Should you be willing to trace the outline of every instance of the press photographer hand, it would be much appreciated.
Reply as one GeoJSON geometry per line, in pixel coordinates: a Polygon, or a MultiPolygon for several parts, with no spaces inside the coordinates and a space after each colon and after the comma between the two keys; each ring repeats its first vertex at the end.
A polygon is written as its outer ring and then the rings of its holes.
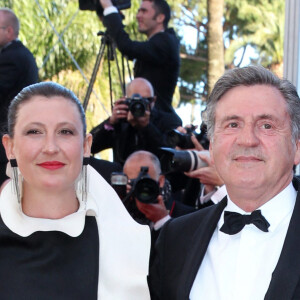
{"type": "Polygon", "coordinates": [[[191,141],[192,141],[195,147],[193,150],[202,151],[206,150],[203,148],[203,147],[194,135],[191,136],[191,141]]]}
{"type": "MultiPolygon", "coordinates": [[[[188,150],[193,150],[200,151],[206,150],[204,148],[197,139],[195,135],[194,136],[193,132],[190,138],[194,146],[190,149],[188,150]]],[[[180,126],[176,128],[176,130],[184,134],[187,134],[188,130],[188,129],[193,128],[194,131],[197,127],[197,126],[191,124],[184,127],[180,126]]],[[[186,148],[183,149],[178,146],[176,146],[175,149],[180,150],[187,150],[186,148]]]]}
{"type": "Polygon", "coordinates": [[[200,168],[196,170],[189,172],[185,172],[186,175],[193,178],[197,178],[199,179],[201,183],[205,185],[205,190],[207,193],[213,190],[216,186],[220,186],[224,184],[223,180],[220,178],[210,157],[207,156],[200,153],[198,153],[199,158],[207,163],[209,165],[206,167],[200,168]]]}
{"type": "MultiPolygon", "coordinates": [[[[155,223],[163,218],[169,214],[169,213],[164,203],[163,197],[162,195],[158,195],[157,200],[159,202],[152,204],[147,204],[140,202],[137,198],[133,198],[139,211],[143,213],[147,219],[155,223]]],[[[130,178],[126,187],[126,191],[128,195],[131,192],[132,186],[130,183],[130,178]]]]}
{"type": "Polygon", "coordinates": [[[151,204],[145,204],[141,202],[136,199],[136,203],[137,207],[146,217],[146,218],[154,223],[155,223],[163,218],[168,215],[168,212],[166,208],[164,203],[163,198],[160,194],[157,198],[158,202],[159,203],[151,204]]]}
{"type": "Polygon", "coordinates": [[[114,103],[112,114],[110,118],[109,119],[109,123],[113,125],[119,122],[121,118],[122,119],[126,119],[128,115],[128,107],[125,103],[124,105],[125,97],[122,97],[114,103]]]}

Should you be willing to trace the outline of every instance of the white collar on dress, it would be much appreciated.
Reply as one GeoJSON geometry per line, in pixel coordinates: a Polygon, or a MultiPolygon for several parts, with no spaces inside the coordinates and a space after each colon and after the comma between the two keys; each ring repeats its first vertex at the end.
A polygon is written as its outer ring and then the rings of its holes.
{"type": "MultiPolygon", "coordinates": [[[[98,216],[98,208],[95,200],[89,192],[86,204],[79,200],[79,210],[61,219],[50,219],[29,217],[23,213],[21,207],[18,202],[16,196],[12,191],[13,190],[12,181],[10,181],[3,190],[0,197],[0,209],[2,220],[9,229],[15,233],[23,237],[26,237],[37,231],[58,231],[63,232],[73,237],[79,236],[82,232],[84,228],[86,215],[93,216],[98,216]]],[[[81,195],[77,195],[77,199],[81,199],[81,195]]]]}

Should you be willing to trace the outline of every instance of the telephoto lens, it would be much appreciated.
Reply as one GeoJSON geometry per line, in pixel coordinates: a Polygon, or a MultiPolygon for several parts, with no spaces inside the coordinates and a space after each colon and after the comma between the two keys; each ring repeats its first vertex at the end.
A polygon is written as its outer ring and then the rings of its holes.
{"type": "Polygon", "coordinates": [[[162,147],[160,148],[161,152],[160,159],[162,170],[163,173],[165,174],[178,171],[181,172],[188,172],[207,166],[207,163],[199,158],[198,153],[204,154],[209,157],[209,151],[205,150],[206,151],[184,150],[174,150],[176,149],[162,147]]]}

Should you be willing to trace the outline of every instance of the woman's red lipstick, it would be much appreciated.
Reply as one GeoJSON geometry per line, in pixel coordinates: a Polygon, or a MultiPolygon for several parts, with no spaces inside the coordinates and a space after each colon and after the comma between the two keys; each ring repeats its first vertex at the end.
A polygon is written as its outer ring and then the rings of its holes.
{"type": "Polygon", "coordinates": [[[48,161],[46,162],[45,162],[38,164],[40,167],[46,168],[44,169],[54,170],[62,168],[65,164],[61,162],[57,161],[48,161]]]}

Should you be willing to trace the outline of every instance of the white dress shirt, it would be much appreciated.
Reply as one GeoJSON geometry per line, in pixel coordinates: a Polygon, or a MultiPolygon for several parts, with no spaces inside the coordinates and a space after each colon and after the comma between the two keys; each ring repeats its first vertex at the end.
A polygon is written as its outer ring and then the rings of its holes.
{"type": "Polygon", "coordinates": [[[224,211],[231,211],[243,214],[250,214],[245,212],[233,203],[228,196],[228,203],[222,214],[210,241],[208,248],[193,284],[190,294],[190,299],[221,300],[258,300],[263,299],[268,289],[271,280],[271,276],[277,264],[284,242],[294,207],[297,194],[291,182],[285,189],[272,199],[259,208],[264,216],[270,224],[269,232],[264,232],[259,229],[253,224],[246,225],[241,232],[234,235],[229,235],[219,231],[224,222],[224,211]]]}

